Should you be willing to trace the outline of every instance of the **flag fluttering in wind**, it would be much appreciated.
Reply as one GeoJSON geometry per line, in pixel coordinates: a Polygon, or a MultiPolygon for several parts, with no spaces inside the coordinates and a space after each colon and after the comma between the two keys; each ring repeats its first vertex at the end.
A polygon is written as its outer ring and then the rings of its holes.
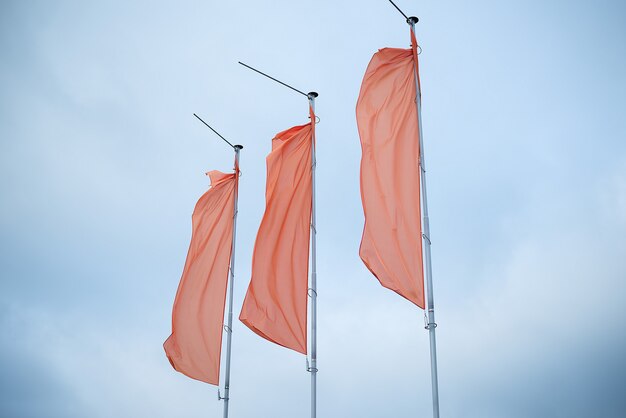
{"type": "Polygon", "coordinates": [[[233,216],[239,169],[236,165],[235,173],[227,174],[217,171],[207,173],[211,180],[211,187],[197,202],[192,217],[192,237],[183,272],[174,303],[172,318],[172,335],[163,343],[168,358],[175,369],[189,377],[214,385],[219,385],[221,347],[228,272],[232,246],[233,216]]]}
{"type": "Polygon", "coordinates": [[[260,225],[255,244],[252,265],[252,277],[243,303],[240,320],[253,331],[265,339],[304,354],[307,352],[307,306],[308,272],[312,194],[312,142],[314,138],[315,116],[310,108],[311,123],[293,127],[278,134],[272,141],[272,150],[267,159],[266,209],[260,225]]]}
{"type": "Polygon", "coordinates": [[[385,48],[374,54],[364,76],[356,108],[357,121],[362,148],[361,173],[361,194],[365,218],[365,223],[359,254],[364,263],[384,287],[391,289],[420,307],[424,309],[424,286],[422,256],[422,233],[421,229],[418,118],[416,107],[416,88],[414,60],[417,64],[416,42],[412,33],[413,48],[409,49],[385,48]]]}

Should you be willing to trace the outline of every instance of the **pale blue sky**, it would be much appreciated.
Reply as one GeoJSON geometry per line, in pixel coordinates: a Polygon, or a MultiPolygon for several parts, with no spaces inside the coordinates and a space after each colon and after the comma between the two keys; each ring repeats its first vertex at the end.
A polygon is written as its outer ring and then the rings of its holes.
{"type": "MultiPolygon", "coordinates": [[[[319,417],[402,417],[431,416],[427,335],[420,310],[379,285],[357,257],[363,222],[358,183],[360,152],[354,109],[364,69],[378,47],[409,47],[408,26],[387,1],[161,2],[3,1],[0,5],[0,392],[1,417],[221,417],[215,388],[174,373],[161,348],[170,331],[171,307],[188,246],[192,207],[208,185],[205,170],[232,168],[232,153],[191,115],[196,111],[232,141],[243,144],[235,309],[238,313],[249,278],[252,245],[264,209],[265,159],[274,133],[307,121],[307,100],[237,65],[241,59],[306,91],[318,90],[318,124],[319,417]]],[[[621,1],[397,1],[406,12],[418,16],[425,144],[428,167],[442,417],[496,418],[555,417],[622,417],[626,415],[626,188],[626,6],[621,1]]],[[[231,417],[308,417],[309,380],[303,356],[262,340],[237,321],[234,327],[231,417]]]]}

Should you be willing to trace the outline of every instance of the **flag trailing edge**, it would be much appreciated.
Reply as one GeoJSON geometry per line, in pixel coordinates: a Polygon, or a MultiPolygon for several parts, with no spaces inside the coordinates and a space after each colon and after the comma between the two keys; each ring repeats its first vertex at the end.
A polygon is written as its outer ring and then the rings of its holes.
{"type": "Polygon", "coordinates": [[[232,248],[233,214],[238,180],[239,168],[236,163],[234,173],[227,174],[217,171],[211,171],[207,173],[211,181],[211,188],[202,195],[196,204],[192,217],[192,236],[180,283],[175,298],[172,316],[172,333],[164,344],[166,354],[174,369],[194,379],[215,385],[219,383],[224,314],[229,266],[232,248]]]}
{"type": "Polygon", "coordinates": [[[315,114],[310,106],[310,122],[304,125],[295,126],[279,133],[272,139],[272,150],[267,157],[266,209],[258,231],[253,254],[251,280],[241,309],[240,320],[255,333],[270,341],[303,354],[307,353],[308,272],[312,199],[312,147],[314,138],[315,114]]]}
{"type": "Polygon", "coordinates": [[[417,43],[412,32],[412,49],[384,48],[374,54],[365,72],[356,108],[356,115],[362,150],[360,182],[365,222],[359,253],[363,262],[384,287],[389,288],[423,309],[425,309],[421,219],[419,159],[420,155],[418,117],[415,104],[416,94],[417,43]]]}

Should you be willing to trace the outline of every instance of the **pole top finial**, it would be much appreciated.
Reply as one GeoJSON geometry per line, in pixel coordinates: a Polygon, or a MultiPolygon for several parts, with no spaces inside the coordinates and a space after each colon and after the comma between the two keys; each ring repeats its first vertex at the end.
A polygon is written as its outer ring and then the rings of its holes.
{"type": "Polygon", "coordinates": [[[241,145],[235,145],[232,147],[236,150],[240,150],[243,149],[243,146],[241,145]]]}
{"type": "Polygon", "coordinates": [[[309,99],[316,98],[319,96],[317,92],[309,92],[307,95],[309,99]]]}
{"type": "Polygon", "coordinates": [[[419,22],[419,19],[417,17],[413,16],[407,18],[407,23],[411,25],[413,25],[419,22]]]}

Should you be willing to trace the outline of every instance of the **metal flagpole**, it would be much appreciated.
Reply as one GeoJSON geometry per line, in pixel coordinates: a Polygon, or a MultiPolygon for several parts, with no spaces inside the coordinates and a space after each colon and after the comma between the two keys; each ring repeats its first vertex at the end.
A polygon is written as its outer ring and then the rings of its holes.
{"type": "Polygon", "coordinates": [[[240,152],[243,146],[239,145],[234,145],[235,157],[235,197],[233,219],[232,241],[229,286],[228,312],[227,325],[224,327],[227,335],[226,359],[224,385],[224,402],[223,417],[228,418],[229,408],[230,375],[231,357],[232,332],[233,312],[234,275],[235,257],[236,223],[238,211],[238,198],[239,176],[239,164],[240,152]]]}
{"type": "Polygon", "coordinates": [[[218,387],[218,400],[224,400],[223,417],[228,418],[229,409],[230,374],[232,343],[233,302],[234,284],[234,278],[236,231],[236,225],[238,210],[239,165],[240,152],[243,147],[242,145],[233,145],[207,123],[194,113],[194,116],[210,129],[230,146],[235,150],[235,192],[233,219],[233,223],[229,280],[228,287],[228,310],[227,323],[224,327],[227,336],[226,353],[226,360],[224,382],[224,396],[222,397],[218,387]]]}
{"type": "MultiPolygon", "coordinates": [[[[316,251],[315,192],[315,174],[316,162],[315,139],[313,136],[312,141],[312,168],[311,166],[312,192],[311,225],[310,224],[311,238],[311,269],[310,286],[308,289],[308,295],[311,299],[311,310],[310,325],[311,329],[310,348],[310,364],[307,357],[307,371],[311,373],[311,418],[316,418],[316,402],[317,388],[316,384],[317,364],[317,291],[316,251]]],[[[300,90],[246,64],[238,62],[243,66],[264,76],[302,95],[306,96],[313,111],[315,110],[315,99],[319,94],[315,92],[311,92],[307,94],[300,90]]],[[[310,122],[315,124],[315,119],[310,122]]]]}
{"type": "MultiPolygon", "coordinates": [[[[431,247],[428,209],[427,200],[426,175],[423,141],[421,106],[421,93],[417,70],[418,72],[417,62],[414,62],[414,74],[416,86],[416,103],[418,122],[418,129],[420,154],[419,163],[421,173],[421,186],[423,222],[423,235],[426,273],[427,295],[427,323],[426,328],[429,332],[431,365],[431,376],[433,407],[433,414],[434,418],[439,418],[438,376],[437,371],[436,339],[435,330],[437,326],[435,322],[433,289],[432,280],[431,247]]],[[[413,34],[415,37],[415,24],[420,20],[413,16],[406,19],[410,27],[413,34]]]]}
{"type": "MultiPolygon", "coordinates": [[[[416,86],[416,106],[418,122],[418,129],[420,156],[419,161],[421,184],[423,223],[423,232],[422,236],[425,244],[424,250],[426,269],[427,311],[427,324],[425,328],[429,331],[431,365],[431,379],[433,406],[433,418],[439,418],[438,374],[437,369],[436,340],[435,329],[437,325],[435,321],[434,308],[434,302],[432,280],[431,246],[429,220],[427,200],[426,174],[423,141],[421,107],[421,93],[418,74],[417,62],[415,60],[414,65],[414,75],[416,86]]],[[[391,0],[388,1],[402,14],[410,26],[413,36],[415,36],[415,24],[420,20],[414,16],[409,17],[391,0]]]]}
{"type": "MultiPolygon", "coordinates": [[[[311,353],[310,351],[311,363],[307,368],[311,375],[311,418],[316,418],[316,410],[317,388],[316,384],[317,364],[317,282],[316,259],[316,181],[315,177],[316,165],[316,149],[315,136],[312,137],[312,164],[311,168],[312,190],[312,200],[311,223],[310,229],[311,233],[311,275],[309,293],[311,300],[311,316],[310,320],[311,328],[311,353]]],[[[315,100],[319,94],[315,92],[311,92],[307,95],[314,115],[315,109],[315,100]]],[[[310,122],[315,125],[315,119],[310,122]]]]}

